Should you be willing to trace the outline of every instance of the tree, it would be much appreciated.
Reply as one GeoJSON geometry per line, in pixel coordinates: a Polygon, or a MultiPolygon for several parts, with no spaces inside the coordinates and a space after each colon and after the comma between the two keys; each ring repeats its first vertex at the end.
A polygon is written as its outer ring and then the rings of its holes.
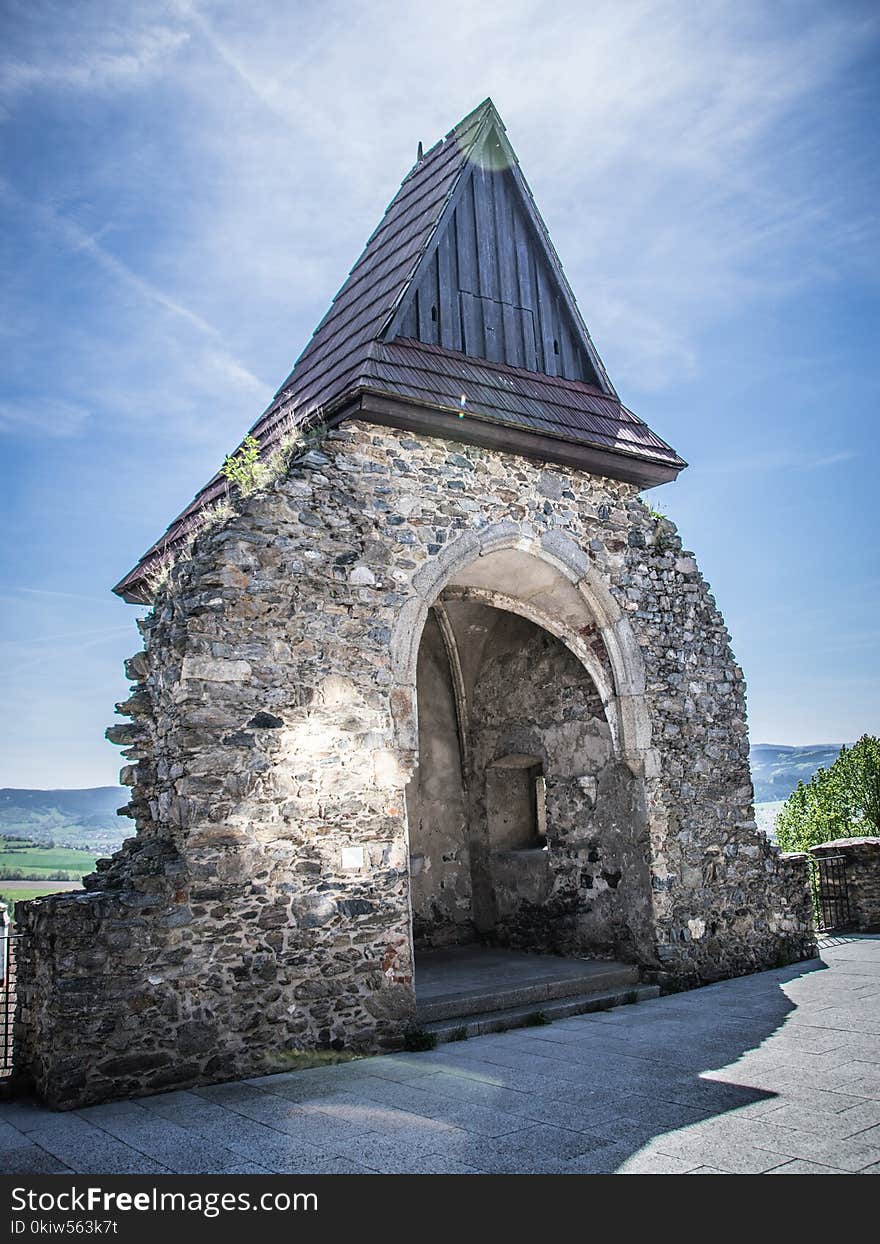
{"type": "Polygon", "coordinates": [[[800,783],[780,811],[776,824],[777,841],[782,849],[788,851],[804,851],[815,845],[840,838],[880,834],[880,739],[865,734],[852,748],[843,747],[831,768],[818,770],[809,783],[800,783]]]}
{"type": "Polygon", "coordinates": [[[861,832],[872,835],[880,834],[880,739],[865,734],[851,749],[842,748],[840,760],[844,760],[846,789],[851,800],[852,807],[864,823],[861,832]]]}

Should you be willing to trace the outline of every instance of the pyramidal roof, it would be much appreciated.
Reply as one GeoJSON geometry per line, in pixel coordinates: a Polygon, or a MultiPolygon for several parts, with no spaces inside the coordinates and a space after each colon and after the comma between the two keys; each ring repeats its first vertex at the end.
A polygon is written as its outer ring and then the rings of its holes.
{"type": "MultiPolygon", "coordinates": [[[[407,176],[313,336],[270,405],[251,430],[266,455],[297,425],[336,423],[351,417],[499,449],[636,483],[643,488],[669,481],[687,464],[619,400],[595,348],[496,109],[488,98],[418,160],[407,176]]],[[[156,564],[185,540],[203,508],[225,496],[229,483],[218,473],[113,591],[131,601],[145,600],[144,581],[156,564]]]]}

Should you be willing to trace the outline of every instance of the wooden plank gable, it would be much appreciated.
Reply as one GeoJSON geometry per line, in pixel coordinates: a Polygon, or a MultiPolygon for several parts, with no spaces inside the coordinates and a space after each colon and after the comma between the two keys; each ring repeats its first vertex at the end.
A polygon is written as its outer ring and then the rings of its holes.
{"type": "Polygon", "coordinates": [[[574,299],[502,127],[493,121],[469,154],[467,166],[384,336],[385,341],[400,337],[463,352],[470,356],[587,383],[613,393],[585,327],[573,305],[574,299]]]}

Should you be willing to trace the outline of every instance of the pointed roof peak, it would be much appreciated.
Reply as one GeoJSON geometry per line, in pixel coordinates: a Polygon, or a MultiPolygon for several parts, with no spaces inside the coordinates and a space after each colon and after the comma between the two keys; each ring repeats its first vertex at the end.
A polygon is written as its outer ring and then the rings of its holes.
{"type": "Polygon", "coordinates": [[[506,127],[494,103],[489,96],[483,101],[446,134],[443,142],[457,141],[463,144],[469,153],[478,148],[481,141],[492,129],[496,129],[501,136],[506,136],[506,127]]]}
{"type": "MultiPolygon", "coordinates": [[[[501,449],[648,486],[673,479],[686,463],[621,404],[595,348],[494,103],[488,96],[420,157],[409,172],[275,399],[251,430],[266,454],[297,426],[338,421],[350,416],[501,449]]],[[[228,482],[218,473],[114,590],[129,600],[143,599],[143,582],[155,564],[181,544],[203,508],[226,494],[228,482]]]]}
{"type": "MultiPolygon", "coordinates": [[[[504,125],[491,99],[487,97],[430,147],[426,150],[422,150],[421,156],[404,177],[401,188],[416,174],[425,160],[434,157],[453,143],[458,143],[460,152],[463,157],[470,153],[481,137],[489,121],[493,121],[504,130],[504,125]]],[[[393,206],[399,194],[388,208],[393,206]]],[[[424,145],[419,143],[420,149],[424,145]]]]}
{"type": "MultiPolygon", "coordinates": [[[[406,182],[413,192],[425,182],[427,159],[452,156],[457,172],[411,274],[398,290],[393,309],[378,335],[384,341],[403,336],[461,351],[468,355],[589,383],[617,397],[582,318],[560,262],[494,104],[489,97],[461,121],[413,169],[406,182]],[[425,323],[422,302],[429,306],[433,326],[425,323]]],[[[400,203],[400,193],[390,206],[386,219],[400,203]]]]}
{"type": "Polygon", "coordinates": [[[481,123],[491,113],[500,123],[500,116],[491,97],[487,97],[467,114],[446,133],[446,140],[455,135],[457,131],[470,126],[479,120],[481,123]]]}

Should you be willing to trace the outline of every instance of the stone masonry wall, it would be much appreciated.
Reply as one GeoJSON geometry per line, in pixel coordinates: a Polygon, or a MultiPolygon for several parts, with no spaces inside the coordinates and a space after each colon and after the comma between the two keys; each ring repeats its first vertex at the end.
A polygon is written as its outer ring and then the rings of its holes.
{"type": "Polygon", "coordinates": [[[644,814],[632,792],[637,781],[627,767],[614,761],[609,726],[596,687],[580,663],[558,639],[517,615],[499,614],[474,690],[471,729],[473,743],[471,824],[474,837],[485,842],[486,889],[493,907],[492,938],[507,946],[568,954],[637,958],[635,946],[645,946],[646,925],[650,919],[649,844],[644,814]],[[486,777],[494,760],[516,753],[540,757],[546,782],[547,851],[492,853],[487,831],[486,777]]]}
{"type": "Polygon", "coordinates": [[[22,981],[21,1054],[43,1094],[58,1107],[289,1065],[297,1050],[323,1046],[373,1050],[395,1044],[414,1013],[405,788],[416,758],[398,742],[411,691],[396,684],[389,637],[413,592],[413,577],[452,542],[496,523],[514,523],[529,541],[561,531],[585,552],[628,619],[643,657],[657,766],[643,781],[645,816],[650,832],[654,941],[645,969],[677,985],[742,972],[811,953],[813,938],[798,906],[799,881],[753,824],[742,682],[716,605],[669,522],[655,523],[632,486],[481,449],[350,422],[329,435],[323,452],[244,503],[240,514],[200,538],[142,626],[146,649],[128,663],[135,691],[120,711],[133,722],[110,733],[126,750],[137,836],[88,882],[88,890],[18,905],[18,919],[33,938],[22,981]]]}
{"type": "Polygon", "coordinates": [[[830,841],[811,848],[810,854],[815,858],[843,855],[845,862],[848,901],[853,927],[861,932],[880,932],[880,837],[868,836],[830,841]]]}
{"type": "Polygon", "coordinates": [[[427,619],[419,649],[417,680],[420,710],[418,725],[419,762],[405,793],[409,834],[414,942],[418,946],[441,946],[474,940],[468,812],[454,693],[445,644],[432,610],[427,619]]]}

